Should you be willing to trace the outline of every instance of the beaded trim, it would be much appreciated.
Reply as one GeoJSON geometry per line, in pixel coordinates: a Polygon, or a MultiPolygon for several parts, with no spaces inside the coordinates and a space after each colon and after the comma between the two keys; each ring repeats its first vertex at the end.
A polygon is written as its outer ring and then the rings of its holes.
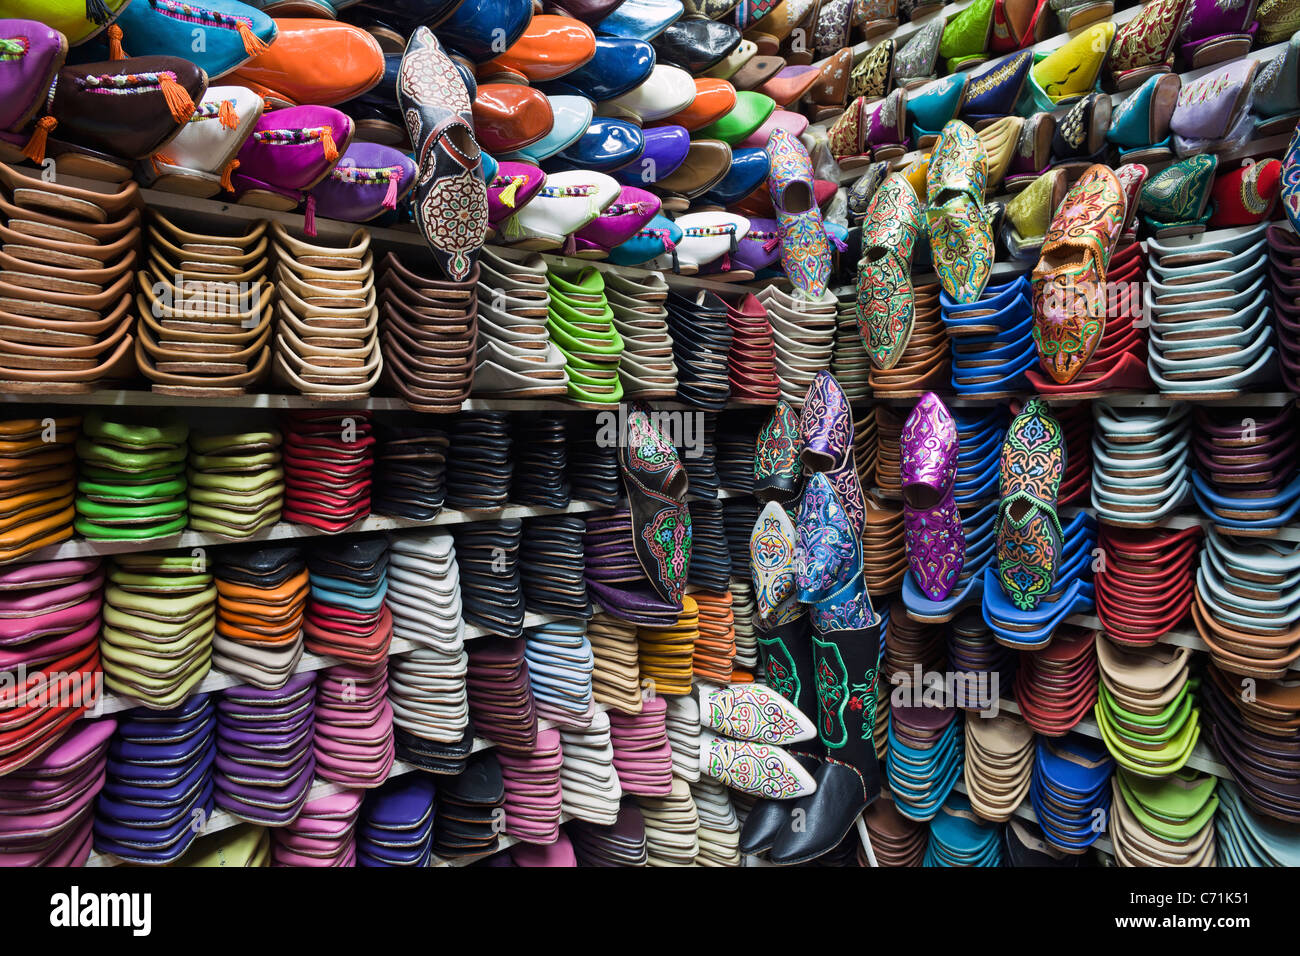
{"type": "Polygon", "coordinates": [[[153,73],[93,75],[78,78],[79,85],[93,93],[119,95],[160,90],[164,79],[178,84],[178,76],[172,71],[162,71],[153,73]]]}
{"type": "Polygon", "coordinates": [[[231,102],[229,101],[220,101],[216,102],[206,102],[199,105],[195,110],[189,121],[191,123],[197,122],[218,117],[221,111],[222,102],[231,102]]]}
{"type": "Polygon", "coordinates": [[[384,184],[401,178],[402,166],[397,166],[378,168],[364,168],[352,166],[336,166],[331,172],[331,178],[346,183],[361,185],[371,185],[384,184]]]}
{"type": "Polygon", "coordinates": [[[639,214],[645,211],[646,204],[642,202],[635,202],[624,204],[613,204],[606,209],[602,214],[602,218],[632,214],[639,214]]]}
{"type": "Polygon", "coordinates": [[[251,17],[228,14],[174,0],[150,0],[151,5],[162,14],[178,20],[236,30],[241,23],[251,29],[253,22],[251,17]]]}
{"type": "Polygon", "coordinates": [[[716,226],[688,227],[683,231],[686,236],[696,237],[728,235],[734,235],[736,231],[735,223],[716,226]]]}
{"type": "Polygon", "coordinates": [[[569,186],[561,187],[545,186],[539,191],[540,195],[546,198],[577,197],[587,197],[596,194],[598,187],[593,185],[583,185],[579,186],[569,186]]]}
{"type": "Polygon", "coordinates": [[[261,143],[275,145],[295,145],[313,143],[322,139],[328,131],[332,137],[332,131],[327,127],[315,127],[311,128],[269,130],[259,131],[253,134],[254,141],[261,143]]]}
{"type": "Polygon", "coordinates": [[[26,37],[16,37],[14,38],[0,38],[0,61],[9,61],[21,59],[27,54],[31,43],[26,37]]]}

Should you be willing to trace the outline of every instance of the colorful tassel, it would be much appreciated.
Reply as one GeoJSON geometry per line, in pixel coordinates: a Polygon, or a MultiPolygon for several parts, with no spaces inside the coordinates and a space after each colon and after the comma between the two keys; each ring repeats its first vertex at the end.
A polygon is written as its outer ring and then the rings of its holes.
{"type": "Polygon", "coordinates": [[[502,204],[509,208],[514,208],[516,201],[518,188],[525,177],[512,177],[509,177],[508,185],[500,192],[499,199],[502,204]]]}
{"type": "Polygon", "coordinates": [[[237,159],[233,159],[224,167],[219,184],[224,191],[234,192],[233,180],[232,179],[233,174],[240,166],[240,161],[237,159]]]}
{"type": "Polygon", "coordinates": [[[239,119],[234,107],[233,101],[227,99],[222,101],[219,108],[218,116],[221,124],[225,129],[237,129],[239,119]]]}
{"type": "Polygon", "coordinates": [[[316,237],[317,233],[316,220],[316,201],[314,195],[308,195],[305,206],[304,217],[304,229],[307,235],[311,237],[316,237]]]}
{"type": "Polygon", "coordinates": [[[387,190],[381,205],[386,209],[392,210],[396,208],[398,192],[398,184],[401,174],[399,169],[390,171],[387,190]]]}
{"type": "Polygon", "coordinates": [[[322,128],[321,135],[322,142],[326,159],[332,163],[337,161],[339,157],[339,152],[333,138],[331,128],[327,126],[322,128]]]}
{"type": "Polygon", "coordinates": [[[238,20],[237,29],[242,39],[245,50],[253,58],[266,52],[269,48],[267,44],[253,33],[251,26],[243,20],[238,20]]]}
{"type": "Polygon", "coordinates": [[[45,116],[38,121],[32,136],[22,151],[23,155],[39,165],[44,162],[48,136],[59,124],[53,116],[45,116]]]}
{"type": "Polygon", "coordinates": [[[167,74],[159,73],[158,79],[161,90],[176,122],[181,123],[186,123],[195,111],[195,106],[190,96],[176,80],[167,74]]]}
{"type": "Polygon", "coordinates": [[[95,24],[101,26],[109,22],[112,16],[112,13],[103,0],[86,0],[85,11],[86,9],[86,19],[95,24]]]}
{"type": "Polygon", "coordinates": [[[123,38],[123,32],[120,26],[115,23],[109,26],[107,30],[108,45],[110,60],[122,60],[127,58],[127,54],[124,50],[122,42],[123,38]]]}

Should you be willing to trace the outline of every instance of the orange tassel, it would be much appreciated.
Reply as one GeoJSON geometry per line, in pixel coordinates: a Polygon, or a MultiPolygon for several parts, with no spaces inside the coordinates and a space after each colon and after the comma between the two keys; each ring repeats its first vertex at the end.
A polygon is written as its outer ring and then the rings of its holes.
{"type": "Polygon", "coordinates": [[[330,127],[324,127],[322,130],[322,142],[326,159],[332,163],[337,161],[339,157],[339,153],[332,135],[332,131],[330,127]]]}
{"type": "Polygon", "coordinates": [[[223,170],[220,182],[221,188],[232,193],[234,189],[232,178],[233,174],[240,166],[240,161],[237,159],[232,159],[223,170]]]}
{"type": "Polygon", "coordinates": [[[177,123],[186,123],[195,111],[195,106],[190,96],[177,81],[163,74],[159,74],[160,87],[174,118],[177,123]]]}
{"type": "Polygon", "coordinates": [[[39,165],[44,162],[48,136],[59,124],[53,116],[45,116],[38,121],[35,129],[30,139],[22,151],[23,155],[39,165]]]}
{"type": "Polygon", "coordinates": [[[161,174],[160,165],[167,165],[176,166],[177,164],[174,158],[160,152],[152,155],[150,158],[154,169],[155,174],[161,174]]]}
{"type": "Polygon", "coordinates": [[[238,116],[231,100],[223,100],[220,105],[218,114],[221,125],[225,128],[230,129],[235,129],[238,125],[238,116]]]}
{"type": "Polygon", "coordinates": [[[249,24],[239,20],[237,29],[241,36],[246,52],[251,56],[257,56],[266,52],[270,48],[267,44],[254,34],[249,24]]]}
{"type": "Polygon", "coordinates": [[[122,60],[128,58],[122,44],[123,36],[123,32],[120,26],[115,23],[111,25],[107,28],[108,45],[110,60],[122,60]]]}

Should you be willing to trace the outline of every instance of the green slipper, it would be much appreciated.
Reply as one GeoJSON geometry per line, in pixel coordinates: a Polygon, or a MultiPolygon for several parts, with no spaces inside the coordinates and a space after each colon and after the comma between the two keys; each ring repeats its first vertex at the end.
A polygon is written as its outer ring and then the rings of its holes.
{"type": "Polygon", "coordinates": [[[711,139],[722,140],[732,147],[746,139],[761,127],[775,110],[776,105],[773,99],[763,94],[751,91],[738,91],[736,106],[723,117],[692,134],[693,139],[711,139]]]}

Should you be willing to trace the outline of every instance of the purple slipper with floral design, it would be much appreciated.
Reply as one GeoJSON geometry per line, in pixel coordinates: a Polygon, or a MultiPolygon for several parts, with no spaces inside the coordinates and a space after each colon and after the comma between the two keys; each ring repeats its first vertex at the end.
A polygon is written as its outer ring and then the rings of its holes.
{"type": "Polygon", "coordinates": [[[953,494],[959,447],[956,424],[942,400],[932,392],[926,392],[906,420],[900,437],[901,475],[906,549],[911,570],[922,593],[932,600],[941,601],[949,596],[963,567],[965,546],[961,520],[953,494]]]}

